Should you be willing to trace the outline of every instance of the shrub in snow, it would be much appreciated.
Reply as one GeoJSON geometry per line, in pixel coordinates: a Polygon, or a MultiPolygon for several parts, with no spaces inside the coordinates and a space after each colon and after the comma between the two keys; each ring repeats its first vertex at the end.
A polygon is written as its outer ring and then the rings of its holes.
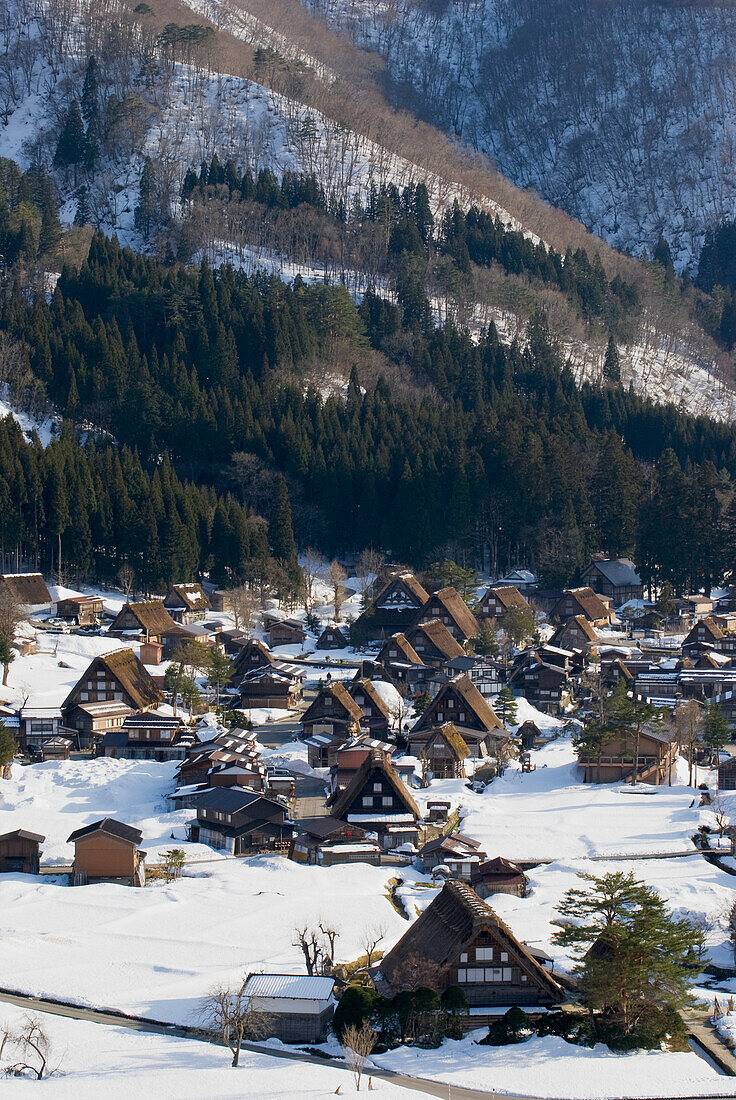
{"type": "Polygon", "coordinates": [[[493,1021],[489,1027],[488,1035],[481,1042],[486,1045],[500,1046],[520,1043],[526,1041],[533,1029],[530,1017],[518,1006],[513,1006],[499,1019],[493,1021]]]}

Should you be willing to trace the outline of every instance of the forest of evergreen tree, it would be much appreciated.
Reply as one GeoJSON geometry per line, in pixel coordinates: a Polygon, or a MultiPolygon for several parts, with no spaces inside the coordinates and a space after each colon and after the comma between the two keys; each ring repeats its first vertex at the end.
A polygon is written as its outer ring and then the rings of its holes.
{"type": "MultiPolygon", "coordinates": [[[[32,291],[8,264],[0,309],[0,334],[24,355],[35,383],[67,420],[62,436],[45,451],[7,421],[0,436],[0,545],[7,551],[56,569],[59,561],[79,577],[111,578],[123,561],[133,561],[141,581],[150,587],[205,570],[224,583],[273,571],[274,546],[287,575],[294,577],[290,503],[297,543],[337,555],[373,546],[418,567],[445,554],[497,570],[524,561],[550,583],[570,583],[593,551],[634,555],[647,581],[669,581],[675,591],[709,585],[730,568],[736,547],[736,444],[731,426],[648,402],[614,384],[577,387],[540,313],[530,320],[526,344],[502,345],[493,326],[478,342],[449,324],[435,326],[411,241],[430,232],[424,197],[419,188],[392,197],[397,305],[369,290],[358,309],[344,288],[242,273],[156,261],[96,234],[80,271],[65,267],[52,295],[32,291]],[[324,396],[309,380],[313,364],[330,365],[336,346],[354,365],[346,391],[324,396]],[[278,501],[280,535],[264,520],[278,501]],[[99,431],[74,436],[84,422],[99,431]]],[[[446,219],[441,239],[477,252],[488,245],[559,274],[556,261],[493,222],[456,211],[446,219]]],[[[585,303],[583,271],[599,282],[598,310],[614,300],[635,309],[625,284],[614,289],[588,260],[578,256],[575,294],[585,303]]],[[[308,180],[267,181],[273,197],[291,191],[310,202],[308,180]]],[[[41,179],[35,193],[40,200],[25,221],[41,228],[46,191],[41,179]]],[[[6,223],[18,239],[11,203],[6,223]]]]}

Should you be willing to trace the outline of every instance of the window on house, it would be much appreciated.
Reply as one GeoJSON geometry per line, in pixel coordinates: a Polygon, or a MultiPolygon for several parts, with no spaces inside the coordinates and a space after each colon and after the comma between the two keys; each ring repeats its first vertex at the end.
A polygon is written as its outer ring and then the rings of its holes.
{"type": "Polygon", "coordinates": [[[466,713],[464,712],[460,712],[458,716],[458,720],[463,723],[466,719],[466,713]]]}
{"type": "Polygon", "coordinates": [[[502,968],[485,968],[485,980],[489,982],[502,982],[502,968]]]}
{"type": "Polygon", "coordinates": [[[512,971],[510,967],[504,967],[503,970],[503,982],[511,982],[512,978],[512,971]]]}
{"type": "Polygon", "coordinates": [[[357,704],[361,705],[363,704],[365,700],[363,695],[356,695],[355,700],[357,704]]]}
{"type": "Polygon", "coordinates": [[[88,701],[89,699],[89,692],[85,691],[82,691],[80,697],[82,702],[88,701]]]}
{"type": "Polygon", "coordinates": [[[463,968],[464,969],[458,969],[457,974],[457,978],[458,982],[467,982],[467,970],[463,968]]]}
{"type": "Polygon", "coordinates": [[[500,955],[500,961],[503,962],[508,962],[508,953],[502,951],[500,955]]]}
{"type": "Polygon", "coordinates": [[[328,695],[324,699],[324,705],[327,707],[331,707],[333,702],[333,701],[332,697],[328,695]]]}
{"type": "Polygon", "coordinates": [[[392,807],[392,798],[389,794],[389,796],[382,796],[382,807],[392,807]]]}
{"type": "Polygon", "coordinates": [[[453,709],[455,706],[455,700],[451,698],[447,700],[447,705],[448,709],[453,709]]]}
{"type": "Polygon", "coordinates": [[[467,980],[470,982],[484,982],[484,975],[490,972],[481,967],[482,968],[468,968],[467,974],[468,976],[467,980]]]}
{"type": "Polygon", "coordinates": [[[475,954],[477,961],[493,961],[493,947],[481,947],[476,949],[475,954]]]}
{"type": "Polygon", "coordinates": [[[364,796],[362,799],[362,805],[369,808],[373,806],[373,800],[372,796],[364,796]]]}
{"type": "Polygon", "coordinates": [[[525,983],[527,982],[527,976],[526,974],[522,974],[521,977],[521,981],[525,983]]]}
{"type": "Polygon", "coordinates": [[[465,952],[460,954],[460,961],[463,962],[467,962],[468,960],[468,954],[469,953],[465,952]]]}
{"type": "Polygon", "coordinates": [[[382,789],[382,785],[381,782],[374,782],[373,787],[373,791],[377,793],[380,793],[382,789]]]}
{"type": "Polygon", "coordinates": [[[437,711],[436,716],[438,722],[439,722],[443,721],[444,715],[445,714],[441,711],[437,711]]]}

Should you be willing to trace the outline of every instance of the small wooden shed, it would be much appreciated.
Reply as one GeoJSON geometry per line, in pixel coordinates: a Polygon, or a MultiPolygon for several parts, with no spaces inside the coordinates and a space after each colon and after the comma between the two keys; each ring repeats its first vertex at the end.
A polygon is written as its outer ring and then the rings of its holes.
{"type": "Polygon", "coordinates": [[[142,839],[142,834],[139,830],[111,818],[105,818],[74,831],[67,840],[76,846],[73,867],[73,881],[80,886],[91,881],[109,880],[121,881],[134,886],[143,886],[145,882],[145,852],[140,851],[138,847],[142,839]]]}
{"type": "Polygon", "coordinates": [[[21,829],[16,830],[0,835],[0,873],[38,874],[41,854],[40,846],[45,840],[45,836],[21,829]]]}
{"type": "Polygon", "coordinates": [[[516,736],[521,738],[521,746],[523,750],[527,750],[535,748],[543,737],[540,729],[534,721],[530,720],[526,720],[517,730],[516,736]]]}
{"type": "Polygon", "coordinates": [[[326,626],[315,643],[315,648],[319,650],[334,650],[347,648],[349,645],[349,640],[338,626],[326,626]]]}

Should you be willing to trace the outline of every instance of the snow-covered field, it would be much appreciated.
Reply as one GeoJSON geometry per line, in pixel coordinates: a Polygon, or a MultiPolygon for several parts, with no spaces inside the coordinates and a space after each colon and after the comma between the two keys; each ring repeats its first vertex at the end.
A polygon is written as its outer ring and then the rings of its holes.
{"type": "Polygon", "coordinates": [[[643,856],[694,850],[691,838],[701,821],[697,807],[690,805],[697,794],[685,784],[687,774],[680,771],[678,784],[653,788],[642,783],[637,789],[625,784],[582,784],[571,741],[564,736],[532,754],[535,771],[524,774],[513,765],[481,793],[470,791],[462,780],[436,780],[428,790],[416,792],[418,798],[445,796],[460,805],[463,819],[460,829],[480,841],[490,856],[500,855],[517,860],[537,860],[580,857],[643,856]]]}
{"type": "Polygon", "coordinates": [[[5,984],[25,992],[45,994],[90,1005],[110,1005],[132,1013],[182,1023],[195,1023],[200,1000],[215,983],[235,983],[248,971],[304,972],[303,955],[293,944],[295,926],[325,919],[338,926],[337,954],[342,959],[354,959],[364,952],[360,942],[365,931],[380,925],[386,928],[388,945],[396,941],[407,926],[387,899],[387,883],[396,870],[359,864],[325,868],[300,866],[282,857],[263,857],[246,860],[225,860],[188,868],[185,877],[174,883],[148,885],[144,890],[104,883],[77,888],[28,876],[6,875],[0,882],[0,970],[5,984]]]}
{"type": "MultiPolygon", "coordinates": [[[[66,843],[68,835],[74,830],[105,816],[113,817],[140,829],[143,834],[143,847],[153,862],[158,849],[172,847],[171,834],[175,833],[177,845],[183,840],[185,823],[194,817],[192,809],[167,812],[164,796],[174,788],[176,762],[135,761],[107,758],[47,762],[26,766],[14,765],[11,779],[0,784],[0,833],[21,827],[45,836],[42,862],[50,865],[65,864],[73,858],[73,846],[66,843]]],[[[217,858],[208,846],[186,844],[188,858],[217,858]]]]}
{"type": "MultiPolygon", "coordinates": [[[[36,1014],[51,1042],[50,1066],[54,1072],[41,1087],[43,1095],[59,1100],[125,1100],[155,1096],[163,1100],[188,1100],[195,1097],[223,1100],[245,1097],[261,1100],[279,1100],[283,1097],[303,1100],[356,1093],[352,1077],[341,1067],[273,1058],[266,1054],[242,1051],[239,1069],[230,1068],[227,1050],[192,1040],[148,1034],[40,1013],[36,1014]]],[[[393,1100],[425,1094],[371,1074],[372,1064],[412,1076],[430,1077],[453,1087],[464,1086],[495,1094],[520,1093],[539,1098],[573,1097],[588,1100],[611,1096],[633,1097],[734,1095],[736,1084],[718,1074],[694,1054],[641,1053],[619,1056],[600,1046],[592,1050],[572,1046],[557,1038],[531,1039],[521,1047],[491,1048],[475,1043],[484,1033],[476,1032],[460,1041],[447,1041],[439,1050],[425,1051],[404,1047],[373,1059],[365,1072],[361,1092],[368,1091],[367,1079],[372,1076],[371,1089],[383,1100],[393,1100]]],[[[0,1026],[21,1027],[25,1011],[0,1002],[0,1026]]],[[[31,1082],[11,1079],[4,1081],[4,1095],[19,1097],[32,1094],[31,1082]]]]}
{"type": "MultiPolygon", "coordinates": [[[[238,1069],[231,1068],[229,1054],[224,1048],[192,1040],[139,1033],[121,1027],[105,1026],[42,1013],[37,1015],[52,1043],[50,1064],[57,1072],[35,1088],[54,1100],[146,1100],[152,1096],[160,1100],[234,1100],[246,1097],[252,1100],[282,1100],[286,1097],[302,1100],[320,1100],[339,1091],[344,1095],[355,1091],[350,1074],[333,1066],[278,1059],[264,1054],[242,1052],[238,1069]]],[[[421,1094],[376,1078],[372,1086],[381,1100],[399,1100],[421,1094]]],[[[4,1079],[3,1097],[26,1098],[34,1096],[34,1085],[29,1080],[4,1079]]],[[[0,1003],[0,1025],[21,1026],[25,1013],[16,1007],[0,1003]]],[[[368,1088],[365,1077],[362,1092],[368,1088]]]]}
{"type": "Polygon", "coordinates": [[[467,1087],[495,1093],[513,1093],[552,1100],[556,1098],[586,1100],[610,1097],[710,1096],[736,1094],[736,1081],[723,1077],[693,1053],[638,1052],[624,1055],[613,1053],[601,1044],[592,1049],[574,1046],[556,1037],[532,1038],[522,1045],[496,1048],[476,1045],[476,1041],[485,1034],[479,1030],[459,1041],[447,1040],[439,1050],[427,1051],[401,1047],[375,1059],[377,1064],[410,1074],[429,1076],[452,1087],[467,1087]]]}

